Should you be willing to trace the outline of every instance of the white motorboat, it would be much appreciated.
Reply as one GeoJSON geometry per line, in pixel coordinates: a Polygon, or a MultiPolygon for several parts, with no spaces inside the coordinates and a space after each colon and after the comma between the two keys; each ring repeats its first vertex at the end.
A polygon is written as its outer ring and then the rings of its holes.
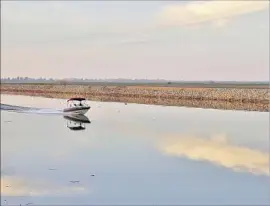
{"type": "Polygon", "coordinates": [[[65,114],[66,113],[75,114],[79,114],[83,115],[83,114],[87,113],[87,112],[90,108],[90,106],[86,104],[86,100],[85,98],[81,98],[75,97],[76,98],[71,98],[67,100],[67,108],[64,109],[65,114]]]}

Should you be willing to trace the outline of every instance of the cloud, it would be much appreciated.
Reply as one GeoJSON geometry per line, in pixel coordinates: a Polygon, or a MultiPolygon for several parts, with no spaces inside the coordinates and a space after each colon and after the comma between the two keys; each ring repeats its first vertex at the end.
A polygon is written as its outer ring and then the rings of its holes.
{"type": "Polygon", "coordinates": [[[21,178],[23,177],[6,176],[2,176],[1,179],[1,195],[4,196],[38,196],[51,195],[55,196],[60,195],[68,195],[77,193],[82,194],[86,194],[90,192],[86,189],[86,188],[78,186],[69,187],[67,186],[63,186],[51,183],[47,181],[36,180],[21,178]]]}
{"type": "Polygon", "coordinates": [[[1,23],[2,28],[1,32],[2,42],[5,47],[15,46],[16,47],[21,44],[29,47],[29,45],[36,46],[52,44],[52,45],[57,46],[62,45],[81,44],[80,46],[87,44],[91,47],[96,46],[107,46],[113,44],[122,44],[122,40],[130,41],[130,39],[135,42],[140,42],[146,33],[147,35],[148,24],[144,23],[127,24],[112,20],[108,16],[107,21],[101,21],[98,15],[93,20],[93,14],[89,13],[84,7],[88,7],[91,9],[90,5],[85,5],[81,2],[56,2],[52,1],[30,2],[11,2],[2,2],[1,23]]]}
{"type": "Polygon", "coordinates": [[[85,26],[91,22],[93,22],[87,16],[71,6],[69,3],[63,2],[10,2],[6,1],[2,3],[2,22],[4,22],[4,26],[7,24],[16,25],[20,24],[32,26],[42,25],[42,27],[53,26],[51,25],[58,26],[76,26],[78,29],[78,26],[85,26]]]}
{"type": "Polygon", "coordinates": [[[159,22],[164,25],[190,25],[199,24],[207,22],[212,22],[220,26],[222,25],[230,19],[237,16],[264,10],[269,9],[269,1],[195,1],[197,2],[192,2],[181,5],[177,4],[167,6],[159,13],[158,18],[159,22]]]}
{"type": "Polygon", "coordinates": [[[1,35],[4,43],[12,44],[16,44],[19,42],[24,41],[28,43],[33,42],[37,42],[43,39],[47,39],[47,43],[55,39],[58,41],[66,37],[70,38],[78,34],[83,35],[87,34],[93,21],[86,14],[81,12],[75,8],[71,7],[70,3],[64,2],[52,2],[48,1],[40,2],[11,2],[6,1],[1,4],[1,24],[2,28],[1,31],[1,35]]]}
{"type": "Polygon", "coordinates": [[[190,136],[178,136],[176,137],[166,138],[164,141],[160,142],[159,147],[165,154],[169,155],[182,157],[186,157],[193,160],[203,161],[207,161],[212,163],[218,165],[231,169],[235,171],[249,172],[254,174],[258,174],[269,175],[269,154],[249,148],[231,145],[227,140],[226,136],[215,136],[212,138],[207,139],[190,136]]]}

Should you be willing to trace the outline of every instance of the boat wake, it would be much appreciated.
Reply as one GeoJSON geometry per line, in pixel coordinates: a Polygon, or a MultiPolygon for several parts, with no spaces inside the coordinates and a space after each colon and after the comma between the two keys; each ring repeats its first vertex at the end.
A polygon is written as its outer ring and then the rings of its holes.
{"type": "Polygon", "coordinates": [[[27,107],[19,106],[4,104],[0,104],[0,109],[4,111],[20,113],[36,114],[49,115],[62,115],[67,121],[67,126],[70,130],[75,131],[79,131],[84,130],[86,129],[85,124],[88,124],[92,122],[88,119],[88,117],[83,114],[78,114],[70,112],[66,112],[62,109],[44,108],[27,107]]]}
{"type": "Polygon", "coordinates": [[[1,104],[1,108],[0,109],[4,111],[16,112],[21,113],[26,113],[43,114],[64,114],[64,113],[63,109],[44,108],[27,107],[11,105],[5,104],[1,104]]]}

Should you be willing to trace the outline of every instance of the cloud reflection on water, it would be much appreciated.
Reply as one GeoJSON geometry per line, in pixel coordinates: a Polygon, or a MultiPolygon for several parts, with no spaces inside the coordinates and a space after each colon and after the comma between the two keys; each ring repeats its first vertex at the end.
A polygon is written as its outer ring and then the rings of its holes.
{"type": "Polygon", "coordinates": [[[177,136],[167,137],[159,142],[159,149],[165,154],[171,156],[185,157],[192,160],[207,161],[217,165],[232,169],[234,171],[248,172],[254,174],[265,175],[269,175],[269,153],[265,153],[258,150],[247,148],[242,146],[238,146],[230,144],[225,136],[214,136],[211,138],[206,139],[193,136],[183,135],[181,136],[177,136]]]}
{"type": "Polygon", "coordinates": [[[1,195],[6,196],[44,196],[48,195],[53,196],[63,195],[82,194],[87,194],[91,192],[86,188],[81,186],[73,186],[63,185],[57,184],[43,180],[34,179],[29,179],[17,176],[2,176],[1,179],[1,195]]]}

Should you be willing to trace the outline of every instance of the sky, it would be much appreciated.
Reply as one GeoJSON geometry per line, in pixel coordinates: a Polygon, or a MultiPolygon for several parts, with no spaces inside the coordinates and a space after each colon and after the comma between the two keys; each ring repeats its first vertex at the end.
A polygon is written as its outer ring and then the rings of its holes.
{"type": "Polygon", "coordinates": [[[248,81],[269,81],[269,1],[215,1],[208,1],[53,1],[1,1],[1,77],[15,77],[20,76],[54,78],[89,78],[93,79],[108,78],[151,79],[183,80],[248,81]]]}

